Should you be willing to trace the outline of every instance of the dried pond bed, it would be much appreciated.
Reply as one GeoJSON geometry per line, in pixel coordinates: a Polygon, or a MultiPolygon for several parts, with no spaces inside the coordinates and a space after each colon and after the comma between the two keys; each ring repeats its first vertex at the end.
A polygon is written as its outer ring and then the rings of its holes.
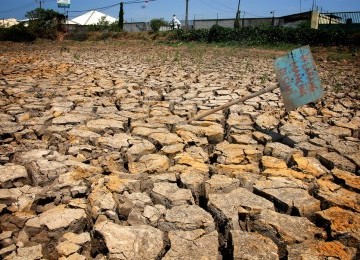
{"type": "Polygon", "coordinates": [[[257,49],[219,48],[212,46],[182,46],[174,47],[130,42],[40,43],[26,45],[5,43],[0,46],[0,257],[7,259],[84,259],[109,257],[115,259],[217,259],[221,258],[252,259],[265,257],[269,259],[285,258],[294,259],[311,256],[350,259],[359,258],[360,222],[360,159],[359,64],[357,59],[329,60],[325,49],[316,49],[315,54],[326,94],[323,100],[286,114],[278,90],[253,99],[189,125],[181,123],[190,116],[259,90],[276,80],[271,61],[284,52],[257,49]]]}

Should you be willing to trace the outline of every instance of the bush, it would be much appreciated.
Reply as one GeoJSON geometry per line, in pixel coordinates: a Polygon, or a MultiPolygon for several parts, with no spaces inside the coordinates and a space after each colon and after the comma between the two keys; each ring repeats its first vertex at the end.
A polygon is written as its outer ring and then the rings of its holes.
{"type": "Polygon", "coordinates": [[[208,40],[208,36],[209,30],[205,29],[193,30],[186,30],[180,29],[175,31],[175,35],[176,39],[183,41],[192,41],[207,42],[208,40]]]}
{"type": "Polygon", "coordinates": [[[63,25],[65,21],[65,16],[51,9],[37,8],[27,13],[25,17],[29,18],[29,23],[28,30],[37,37],[41,38],[52,39],[52,40],[56,39],[58,31],[63,31],[63,25]]]}
{"type": "Polygon", "coordinates": [[[20,23],[9,28],[0,28],[0,40],[3,41],[25,42],[35,41],[36,37],[36,36],[29,31],[24,25],[25,24],[20,23]]]}
{"type": "Polygon", "coordinates": [[[204,29],[190,31],[178,30],[176,34],[177,40],[184,41],[193,41],[223,43],[230,42],[234,42],[245,45],[286,45],[290,44],[297,45],[331,46],[358,44],[359,37],[354,37],[355,33],[351,34],[348,34],[344,31],[333,31],[317,29],[319,30],[307,28],[303,26],[296,28],[267,26],[235,28],[226,28],[218,25],[213,25],[210,30],[204,29]]]}
{"type": "Polygon", "coordinates": [[[89,32],[90,31],[108,31],[106,32],[112,31],[117,32],[121,31],[120,27],[118,26],[118,22],[109,23],[107,20],[104,19],[107,17],[103,16],[98,22],[97,24],[88,25],[86,26],[89,32]]]}
{"type": "Polygon", "coordinates": [[[234,31],[234,29],[230,28],[226,28],[218,25],[214,25],[214,27],[213,25],[209,31],[208,38],[209,43],[210,42],[219,42],[228,41],[233,37],[231,37],[234,31]]]}
{"type": "Polygon", "coordinates": [[[152,31],[157,32],[159,31],[161,26],[166,26],[169,24],[163,20],[165,19],[160,18],[162,19],[152,19],[150,22],[150,26],[152,30],[152,31]]]}

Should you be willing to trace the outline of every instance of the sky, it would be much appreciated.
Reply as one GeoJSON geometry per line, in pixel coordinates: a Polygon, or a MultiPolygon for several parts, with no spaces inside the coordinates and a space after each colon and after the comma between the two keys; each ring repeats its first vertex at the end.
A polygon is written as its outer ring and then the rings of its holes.
{"type": "MultiPolygon", "coordinates": [[[[320,10],[324,12],[360,11],[360,0],[240,0],[241,17],[268,17],[273,15],[269,12],[274,12],[276,16],[280,16],[308,11],[312,8],[313,4],[320,10]]],[[[144,21],[148,21],[154,18],[163,18],[167,21],[171,20],[173,14],[176,14],[179,20],[185,20],[185,12],[186,0],[151,0],[146,3],[126,3],[129,2],[139,2],[144,0],[123,0],[125,13],[124,17],[127,22],[144,21]]],[[[239,0],[189,0],[189,20],[196,19],[231,18],[235,16],[239,0]]],[[[64,9],[57,8],[57,0],[0,0],[0,19],[15,18],[20,19],[24,19],[27,12],[39,7],[41,2],[42,8],[51,9],[63,13],[64,9]]],[[[70,7],[65,10],[69,12],[69,19],[74,18],[84,13],[89,10],[100,8],[100,11],[108,15],[118,18],[120,0],[70,0],[70,7]]]]}

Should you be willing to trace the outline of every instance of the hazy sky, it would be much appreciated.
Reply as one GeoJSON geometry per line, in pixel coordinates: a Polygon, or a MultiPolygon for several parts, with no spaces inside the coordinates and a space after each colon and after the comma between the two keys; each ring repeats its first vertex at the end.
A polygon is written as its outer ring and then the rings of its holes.
{"type": "MultiPolygon", "coordinates": [[[[269,13],[275,10],[275,16],[279,16],[307,11],[311,9],[313,4],[323,11],[360,11],[360,0],[277,0],[241,0],[240,8],[242,12],[242,18],[245,11],[245,17],[264,17],[273,16],[269,13]]],[[[163,18],[166,20],[171,20],[172,15],[176,14],[179,19],[183,20],[185,16],[185,6],[186,0],[154,0],[146,4],[142,3],[125,4],[125,21],[140,21],[149,20],[153,18],[163,18]]],[[[237,7],[239,0],[189,0],[189,19],[195,19],[217,18],[231,18],[235,16],[237,7]]],[[[42,8],[53,9],[59,12],[64,12],[64,9],[58,9],[56,0],[0,0],[0,19],[7,18],[25,19],[25,13],[39,6],[41,1],[42,8]]],[[[90,9],[100,8],[115,5],[114,7],[99,10],[118,19],[119,7],[118,3],[122,0],[70,0],[71,5],[69,10],[68,8],[70,18],[73,18],[86,12],[73,12],[76,11],[84,11],[90,9]]],[[[141,1],[143,0],[123,0],[123,3],[141,1]]]]}

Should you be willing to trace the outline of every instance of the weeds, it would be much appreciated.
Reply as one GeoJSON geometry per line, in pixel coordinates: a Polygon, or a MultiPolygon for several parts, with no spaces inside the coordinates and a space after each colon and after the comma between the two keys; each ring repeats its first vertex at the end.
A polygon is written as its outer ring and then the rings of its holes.
{"type": "Polygon", "coordinates": [[[266,73],[264,74],[260,77],[261,84],[263,84],[269,81],[270,79],[269,78],[269,74],[266,73]]]}
{"type": "Polygon", "coordinates": [[[80,55],[77,53],[74,54],[74,59],[76,60],[80,60],[80,55]]]}

